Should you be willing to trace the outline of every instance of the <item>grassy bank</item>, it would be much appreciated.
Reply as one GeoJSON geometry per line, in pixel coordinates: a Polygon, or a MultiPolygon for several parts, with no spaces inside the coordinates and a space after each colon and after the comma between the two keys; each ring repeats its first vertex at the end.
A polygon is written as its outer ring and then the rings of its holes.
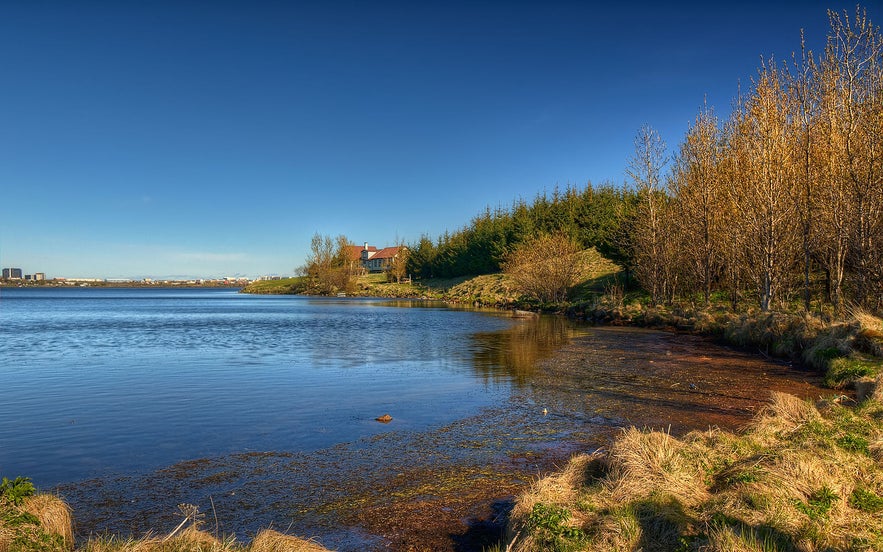
{"type": "Polygon", "coordinates": [[[272,294],[276,295],[295,294],[301,293],[306,288],[306,281],[304,277],[296,277],[292,278],[285,278],[278,280],[266,280],[256,281],[249,284],[241,290],[242,293],[255,294],[272,294]]]}
{"type": "Polygon", "coordinates": [[[664,433],[626,429],[607,451],[574,457],[563,472],[541,480],[519,498],[511,515],[508,541],[497,548],[515,552],[643,550],[676,551],[833,551],[883,550],[883,406],[880,391],[853,408],[831,400],[814,404],[778,393],[744,433],[736,434],[713,430],[691,433],[680,439],[664,433]]]}
{"type": "MultiPolygon", "coordinates": [[[[513,281],[507,276],[501,273],[453,278],[431,278],[403,283],[388,282],[385,274],[374,273],[355,276],[354,288],[350,295],[364,297],[405,298],[420,298],[446,301],[459,304],[506,308],[520,307],[551,310],[559,310],[561,305],[540,305],[527,301],[520,296],[513,281]]],[[[582,252],[577,286],[573,290],[574,301],[582,301],[595,298],[605,290],[609,281],[619,268],[592,248],[582,252]]],[[[243,288],[242,293],[265,294],[297,294],[306,292],[306,278],[299,277],[255,282],[243,288]]]]}
{"type": "MultiPolygon", "coordinates": [[[[14,500],[0,495],[0,552],[238,552],[326,552],[325,548],[312,541],[269,530],[260,531],[250,543],[243,544],[230,537],[219,537],[200,529],[205,517],[194,510],[188,512],[178,529],[166,536],[149,536],[137,539],[112,536],[94,537],[75,546],[73,534],[73,522],[70,508],[56,496],[47,494],[38,494],[14,500]]],[[[188,508],[182,505],[182,512],[188,508]]]]}

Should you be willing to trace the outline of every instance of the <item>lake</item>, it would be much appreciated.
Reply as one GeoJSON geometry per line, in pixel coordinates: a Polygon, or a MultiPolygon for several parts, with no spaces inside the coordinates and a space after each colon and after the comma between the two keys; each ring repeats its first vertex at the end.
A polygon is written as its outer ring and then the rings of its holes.
{"type": "Polygon", "coordinates": [[[571,453],[603,447],[625,426],[656,427],[678,434],[715,425],[729,430],[745,424],[775,389],[810,398],[823,393],[813,375],[696,337],[642,329],[591,327],[559,317],[513,318],[505,312],[450,308],[429,302],[373,299],[243,295],[228,289],[3,288],[0,297],[0,476],[31,476],[38,488],[55,490],[73,507],[80,537],[107,531],[124,534],[163,533],[178,525],[177,504],[190,503],[209,513],[212,531],[245,540],[268,525],[311,537],[337,550],[481,550],[482,537],[500,530],[501,500],[521,492],[535,476],[561,465],[571,453]],[[374,420],[385,413],[394,418],[387,425],[374,420]]]}
{"type": "Polygon", "coordinates": [[[427,303],[391,301],[243,295],[228,289],[7,288],[0,291],[0,363],[3,383],[0,398],[0,473],[7,476],[28,475],[42,488],[95,476],[155,468],[182,460],[239,451],[313,450],[387,431],[375,418],[390,412],[398,430],[416,430],[461,418],[500,400],[506,394],[506,376],[485,364],[476,371],[473,359],[484,354],[474,334],[506,329],[513,320],[474,312],[460,312],[427,303]]]}

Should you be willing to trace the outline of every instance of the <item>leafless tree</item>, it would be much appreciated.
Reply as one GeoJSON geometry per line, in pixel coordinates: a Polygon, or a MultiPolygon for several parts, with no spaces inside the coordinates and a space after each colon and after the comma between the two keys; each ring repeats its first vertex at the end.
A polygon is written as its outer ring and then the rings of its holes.
{"type": "Polygon", "coordinates": [[[668,230],[666,226],[668,205],[668,197],[663,185],[662,172],[666,164],[665,145],[658,132],[648,125],[644,125],[639,131],[635,139],[635,152],[626,169],[627,175],[637,194],[638,200],[635,216],[632,226],[629,230],[635,265],[635,275],[642,286],[650,292],[653,305],[672,294],[674,284],[670,264],[673,244],[667,239],[668,230]]]}
{"type": "Polygon", "coordinates": [[[678,231],[676,242],[684,263],[682,267],[687,281],[697,286],[702,292],[705,304],[709,304],[713,285],[719,274],[722,264],[722,243],[725,239],[723,193],[721,182],[722,144],[719,123],[712,111],[706,107],[701,111],[688,131],[675,162],[671,186],[671,190],[676,200],[674,204],[675,216],[671,223],[678,231]]]}
{"type": "Polygon", "coordinates": [[[391,260],[387,272],[387,276],[389,280],[399,283],[404,279],[407,274],[407,268],[409,252],[408,248],[404,246],[401,242],[398,247],[398,252],[391,260]]]}
{"type": "Polygon", "coordinates": [[[572,239],[563,234],[542,234],[534,238],[524,241],[512,252],[507,257],[503,265],[503,270],[515,282],[517,289],[526,295],[542,302],[557,302],[565,300],[569,291],[576,282],[579,272],[579,247],[572,239]]]}
{"type": "Polygon", "coordinates": [[[311,252],[304,265],[300,270],[308,279],[310,292],[325,295],[351,291],[353,284],[353,269],[350,260],[350,244],[346,237],[341,235],[334,239],[316,233],[311,240],[311,252]]]}
{"type": "Polygon", "coordinates": [[[757,289],[761,309],[766,311],[785,289],[794,270],[796,239],[795,210],[790,188],[794,181],[794,151],[789,141],[787,103],[787,95],[775,64],[764,64],[760,72],[752,94],[734,112],[733,131],[729,137],[734,171],[728,184],[729,201],[738,217],[732,238],[740,241],[746,271],[752,278],[757,289]]]}

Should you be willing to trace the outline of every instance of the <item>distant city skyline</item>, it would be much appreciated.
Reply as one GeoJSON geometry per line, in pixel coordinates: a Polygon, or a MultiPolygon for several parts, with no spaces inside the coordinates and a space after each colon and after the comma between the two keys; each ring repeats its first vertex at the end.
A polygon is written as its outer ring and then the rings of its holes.
{"type": "MultiPolygon", "coordinates": [[[[748,88],[763,57],[786,62],[799,47],[803,28],[809,49],[821,51],[828,31],[827,8],[854,14],[855,3],[804,1],[717,3],[671,2],[368,2],[124,2],[54,1],[0,3],[1,90],[0,173],[0,266],[38,267],[49,276],[179,279],[292,274],[305,260],[313,234],[345,235],[353,242],[389,246],[460,229],[486,207],[510,207],[515,200],[569,185],[622,183],[636,132],[645,123],[657,129],[673,153],[705,101],[724,119],[740,87],[748,88]]],[[[879,3],[867,5],[869,17],[879,26],[883,15],[879,3]]]]}
{"type": "Polygon", "coordinates": [[[277,279],[281,276],[267,274],[254,278],[242,276],[228,276],[216,278],[210,278],[179,276],[157,277],[121,277],[117,278],[100,276],[88,277],[69,277],[61,275],[48,275],[41,271],[30,271],[17,267],[3,267],[0,276],[3,280],[46,281],[63,281],[67,280],[74,281],[129,282],[172,281],[182,282],[187,281],[234,280],[277,279]]]}

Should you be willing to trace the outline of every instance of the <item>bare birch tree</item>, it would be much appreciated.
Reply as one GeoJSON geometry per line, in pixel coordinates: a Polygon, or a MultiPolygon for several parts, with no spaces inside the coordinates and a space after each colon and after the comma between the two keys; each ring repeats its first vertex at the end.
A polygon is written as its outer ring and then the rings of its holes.
{"type": "Polygon", "coordinates": [[[714,281],[718,277],[722,262],[721,243],[725,239],[723,225],[723,208],[721,180],[722,143],[718,120],[710,109],[706,107],[699,114],[694,123],[689,129],[676,159],[671,189],[676,199],[675,208],[678,233],[677,243],[685,264],[683,268],[689,281],[699,287],[703,295],[705,305],[709,304],[714,281]]]}
{"type": "Polygon", "coordinates": [[[829,11],[831,30],[820,65],[819,78],[822,111],[820,119],[825,132],[823,157],[824,177],[822,236],[827,237],[820,247],[829,277],[832,302],[836,309],[841,305],[842,287],[847,274],[854,284],[854,297],[861,304],[866,304],[883,277],[880,266],[883,261],[883,162],[883,133],[881,129],[881,97],[882,45],[879,29],[873,26],[863,11],[857,9],[854,18],[829,11]]]}
{"type": "Polygon", "coordinates": [[[794,186],[790,187],[799,226],[802,256],[803,280],[803,306],[806,311],[811,310],[812,294],[812,271],[815,248],[814,238],[818,237],[818,212],[821,207],[818,200],[821,175],[819,168],[819,127],[821,103],[818,83],[818,71],[811,52],[807,50],[804,38],[801,33],[801,54],[799,58],[795,55],[793,59],[793,73],[785,74],[789,102],[788,103],[792,146],[794,150],[794,186]]]}
{"type": "Polygon", "coordinates": [[[735,120],[729,146],[734,159],[734,172],[728,186],[729,198],[738,217],[739,230],[733,237],[740,240],[744,253],[745,269],[755,283],[761,309],[766,311],[786,288],[794,269],[796,241],[795,211],[790,188],[793,184],[793,149],[789,144],[787,97],[779,72],[773,64],[763,66],[752,93],[734,113],[735,120]]]}
{"type": "Polygon", "coordinates": [[[345,236],[341,235],[334,239],[316,233],[311,240],[311,252],[304,265],[300,270],[308,279],[308,286],[312,293],[324,295],[351,291],[353,282],[353,268],[349,258],[350,254],[350,246],[349,241],[345,236]]]}
{"type": "Polygon", "coordinates": [[[635,153],[625,170],[638,196],[638,202],[630,234],[635,266],[635,274],[640,284],[650,293],[651,301],[654,305],[673,293],[673,280],[669,261],[672,253],[672,244],[668,241],[666,224],[668,204],[668,198],[662,183],[662,172],[666,163],[665,152],[665,144],[657,131],[648,125],[644,125],[639,131],[635,139],[635,153]]]}
{"type": "Polygon", "coordinates": [[[834,48],[829,44],[819,66],[817,81],[820,95],[820,108],[818,128],[820,134],[817,151],[819,166],[819,205],[817,227],[818,238],[815,247],[826,274],[827,298],[838,313],[843,301],[843,285],[846,273],[847,256],[849,251],[850,217],[850,200],[847,155],[847,143],[852,139],[848,136],[852,133],[848,113],[844,108],[847,102],[843,94],[847,91],[841,84],[840,65],[834,48]]]}

